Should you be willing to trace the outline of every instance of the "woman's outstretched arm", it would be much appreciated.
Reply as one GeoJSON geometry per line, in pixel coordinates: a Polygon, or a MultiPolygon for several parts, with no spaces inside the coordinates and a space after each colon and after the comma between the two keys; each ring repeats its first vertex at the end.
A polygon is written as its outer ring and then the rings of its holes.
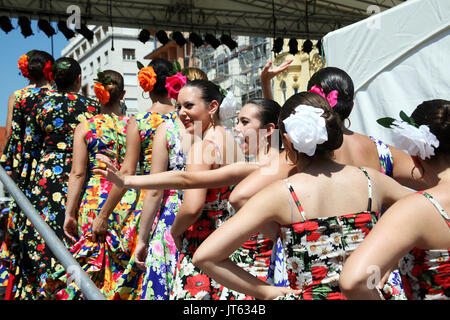
{"type": "Polygon", "coordinates": [[[205,188],[222,187],[236,184],[260,167],[257,163],[238,162],[213,170],[208,170],[191,172],[185,171],[168,171],[155,174],[139,176],[127,176],[120,173],[106,156],[102,155],[97,155],[97,159],[106,164],[106,169],[95,169],[94,173],[103,175],[104,177],[123,188],[150,189],[186,189],[205,188]]]}
{"type": "Polygon", "coordinates": [[[278,222],[280,213],[284,211],[289,204],[288,193],[284,192],[280,193],[280,189],[285,187],[279,183],[275,182],[259,192],[253,197],[232,217],[225,222],[216,230],[204,240],[200,247],[196,251],[193,258],[193,263],[218,282],[230,289],[261,299],[273,299],[289,292],[293,292],[299,295],[299,290],[293,290],[286,288],[272,286],[264,282],[243,269],[230,260],[229,256],[254,234],[269,223],[278,222]]]}

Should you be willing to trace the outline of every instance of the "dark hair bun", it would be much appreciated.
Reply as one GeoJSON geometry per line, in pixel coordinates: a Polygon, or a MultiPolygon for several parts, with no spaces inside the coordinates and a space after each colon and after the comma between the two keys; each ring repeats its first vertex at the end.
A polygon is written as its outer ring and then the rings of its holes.
{"type": "Polygon", "coordinates": [[[44,75],[43,70],[45,66],[48,61],[54,62],[54,58],[48,53],[44,51],[37,50],[33,50],[31,54],[30,55],[28,63],[28,70],[31,77],[33,79],[36,81],[39,81],[44,79],[44,75]]]}
{"type": "Polygon", "coordinates": [[[79,64],[75,59],[67,57],[62,57],[55,61],[55,64],[53,70],[56,85],[59,91],[67,91],[71,89],[75,84],[75,82],[81,73],[81,68],[79,64]]]}
{"type": "Polygon", "coordinates": [[[156,72],[157,79],[152,91],[153,92],[159,95],[167,95],[168,93],[165,87],[166,82],[166,78],[169,77],[173,67],[171,63],[168,60],[160,58],[155,58],[157,59],[153,59],[149,65],[153,67],[155,74],[156,72]]]}
{"type": "Polygon", "coordinates": [[[124,81],[123,77],[119,72],[112,70],[105,70],[103,72],[105,76],[106,77],[110,77],[112,81],[112,82],[105,86],[106,90],[110,93],[110,102],[115,102],[119,101],[124,89],[124,81]]]}
{"type": "Polygon", "coordinates": [[[327,96],[332,90],[337,90],[338,92],[337,104],[334,106],[333,110],[340,115],[341,119],[343,120],[349,117],[353,107],[354,91],[354,85],[351,78],[344,70],[334,67],[326,67],[316,72],[309,80],[307,88],[309,90],[315,85],[323,89],[324,92],[327,96]]]}
{"type": "Polygon", "coordinates": [[[318,148],[319,152],[322,148],[326,151],[330,152],[335,150],[341,147],[343,142],[343,127],[341,119],[339,115],[331,109],[329,110],[325,110],[323,116],[326,121],[326,125],[328,136],[328,140],[319,146],[323,146],[318,148]]]}
{"type": "Polygon", "coordinates": [[[341,118],[330,106],[326,99],[318,94],[310,92],[300,92],[290,97],[285,103],[281,109],[279,120],[280,133],[286,133],[286,130],[283,121],[295,112],[295,108],[300,105],[307,105],[319,108],[325,111],[321,117],[324,117],[326,122],[326,127],[328,136],[328,140],[317,147],[316,153],[330,153],[334,150],[338,149],[343,143],[343,126],[341,118]]]}
{"type": "Polygon", "coordinates": [[[417,125],[427,125],[439,141],[439,147],[435,149],[435,155],[450,155],[450,101],[441,99],[436,99],[434,100],[425,101],[418,106],[411,115],[417,125]]]}

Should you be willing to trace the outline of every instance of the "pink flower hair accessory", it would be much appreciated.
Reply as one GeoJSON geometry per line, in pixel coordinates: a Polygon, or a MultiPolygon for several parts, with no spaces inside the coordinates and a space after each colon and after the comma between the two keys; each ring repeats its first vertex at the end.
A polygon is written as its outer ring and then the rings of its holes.
{"type": "Polygon", "coordinates": [[[176,100],[181,89],[187,82],[187,77],[179,72],[177,72],[177,73],[170,77],[166,77],[166,81],[165,88],[167,89],[168,93],[168,97],[172,98],[176,100]]]}
{"type": "Polygon", "coordinates": [[[322,88],[319,87],[315,85],[309,90],[309,92],[313,92],[318,94],[326,99],[329,103],[332,108],[337,104],[338,95],[338,91],[337,90],[333,90],[327,95],[326,96],[322,88]]]}

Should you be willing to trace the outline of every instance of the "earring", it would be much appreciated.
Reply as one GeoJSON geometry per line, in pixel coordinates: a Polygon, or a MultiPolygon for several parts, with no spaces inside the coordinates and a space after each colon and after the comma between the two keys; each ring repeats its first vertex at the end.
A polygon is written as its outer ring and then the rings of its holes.
{"type": "Polygon", "coordinates": [[[214,115],[212,114],[210,114],[210,120],[212,124],[213,128],[215,128],[215,124],[214,115]]]}
{"type": "Polygon", "coordinates": [[[424,174],[424,170],[422,166],[418,167],[415,165],[411,170],[411,177],[412,179],[417,181],[418,180],[422,179],[424,174]],[[420,176],[421,177],[416,178],[414,174],[416,168],[417,169],[418,169],[420,176]]]}
{"type": "Polygon", "coordinates": [[[351,125],[351,122],[349,118],[344,119],[347,120],[348,120],[348,125],[344,126],[348,129],[351,125]]]}

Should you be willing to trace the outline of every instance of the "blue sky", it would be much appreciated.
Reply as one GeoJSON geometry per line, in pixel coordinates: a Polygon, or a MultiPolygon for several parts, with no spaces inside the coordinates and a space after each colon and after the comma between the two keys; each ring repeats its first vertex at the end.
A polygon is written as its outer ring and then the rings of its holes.
{"type": "MultiPolygon", "coordinates": [[[[37,21],[32,19],[31,26],[34,34],[26,38],[21,34],[20,28],[17,23],[17,19],[11,19],[12,26],[15,28],[7,34],[0,28],[0,75],[0,126],[6,126],[7,104],[10,94],[28,84],[28,80],[21,75],[17,65],[17,61],[21,55],[33,49],[42,50],[52,54],[51,38],[47,37],[47,35],[37,27],[37,21]]],[[[61,57],[61,51],[69,42],[58,29],[56,21],[51,23],[57,34],[53,36],[53,55],[55,59],[61,57]]]]}

